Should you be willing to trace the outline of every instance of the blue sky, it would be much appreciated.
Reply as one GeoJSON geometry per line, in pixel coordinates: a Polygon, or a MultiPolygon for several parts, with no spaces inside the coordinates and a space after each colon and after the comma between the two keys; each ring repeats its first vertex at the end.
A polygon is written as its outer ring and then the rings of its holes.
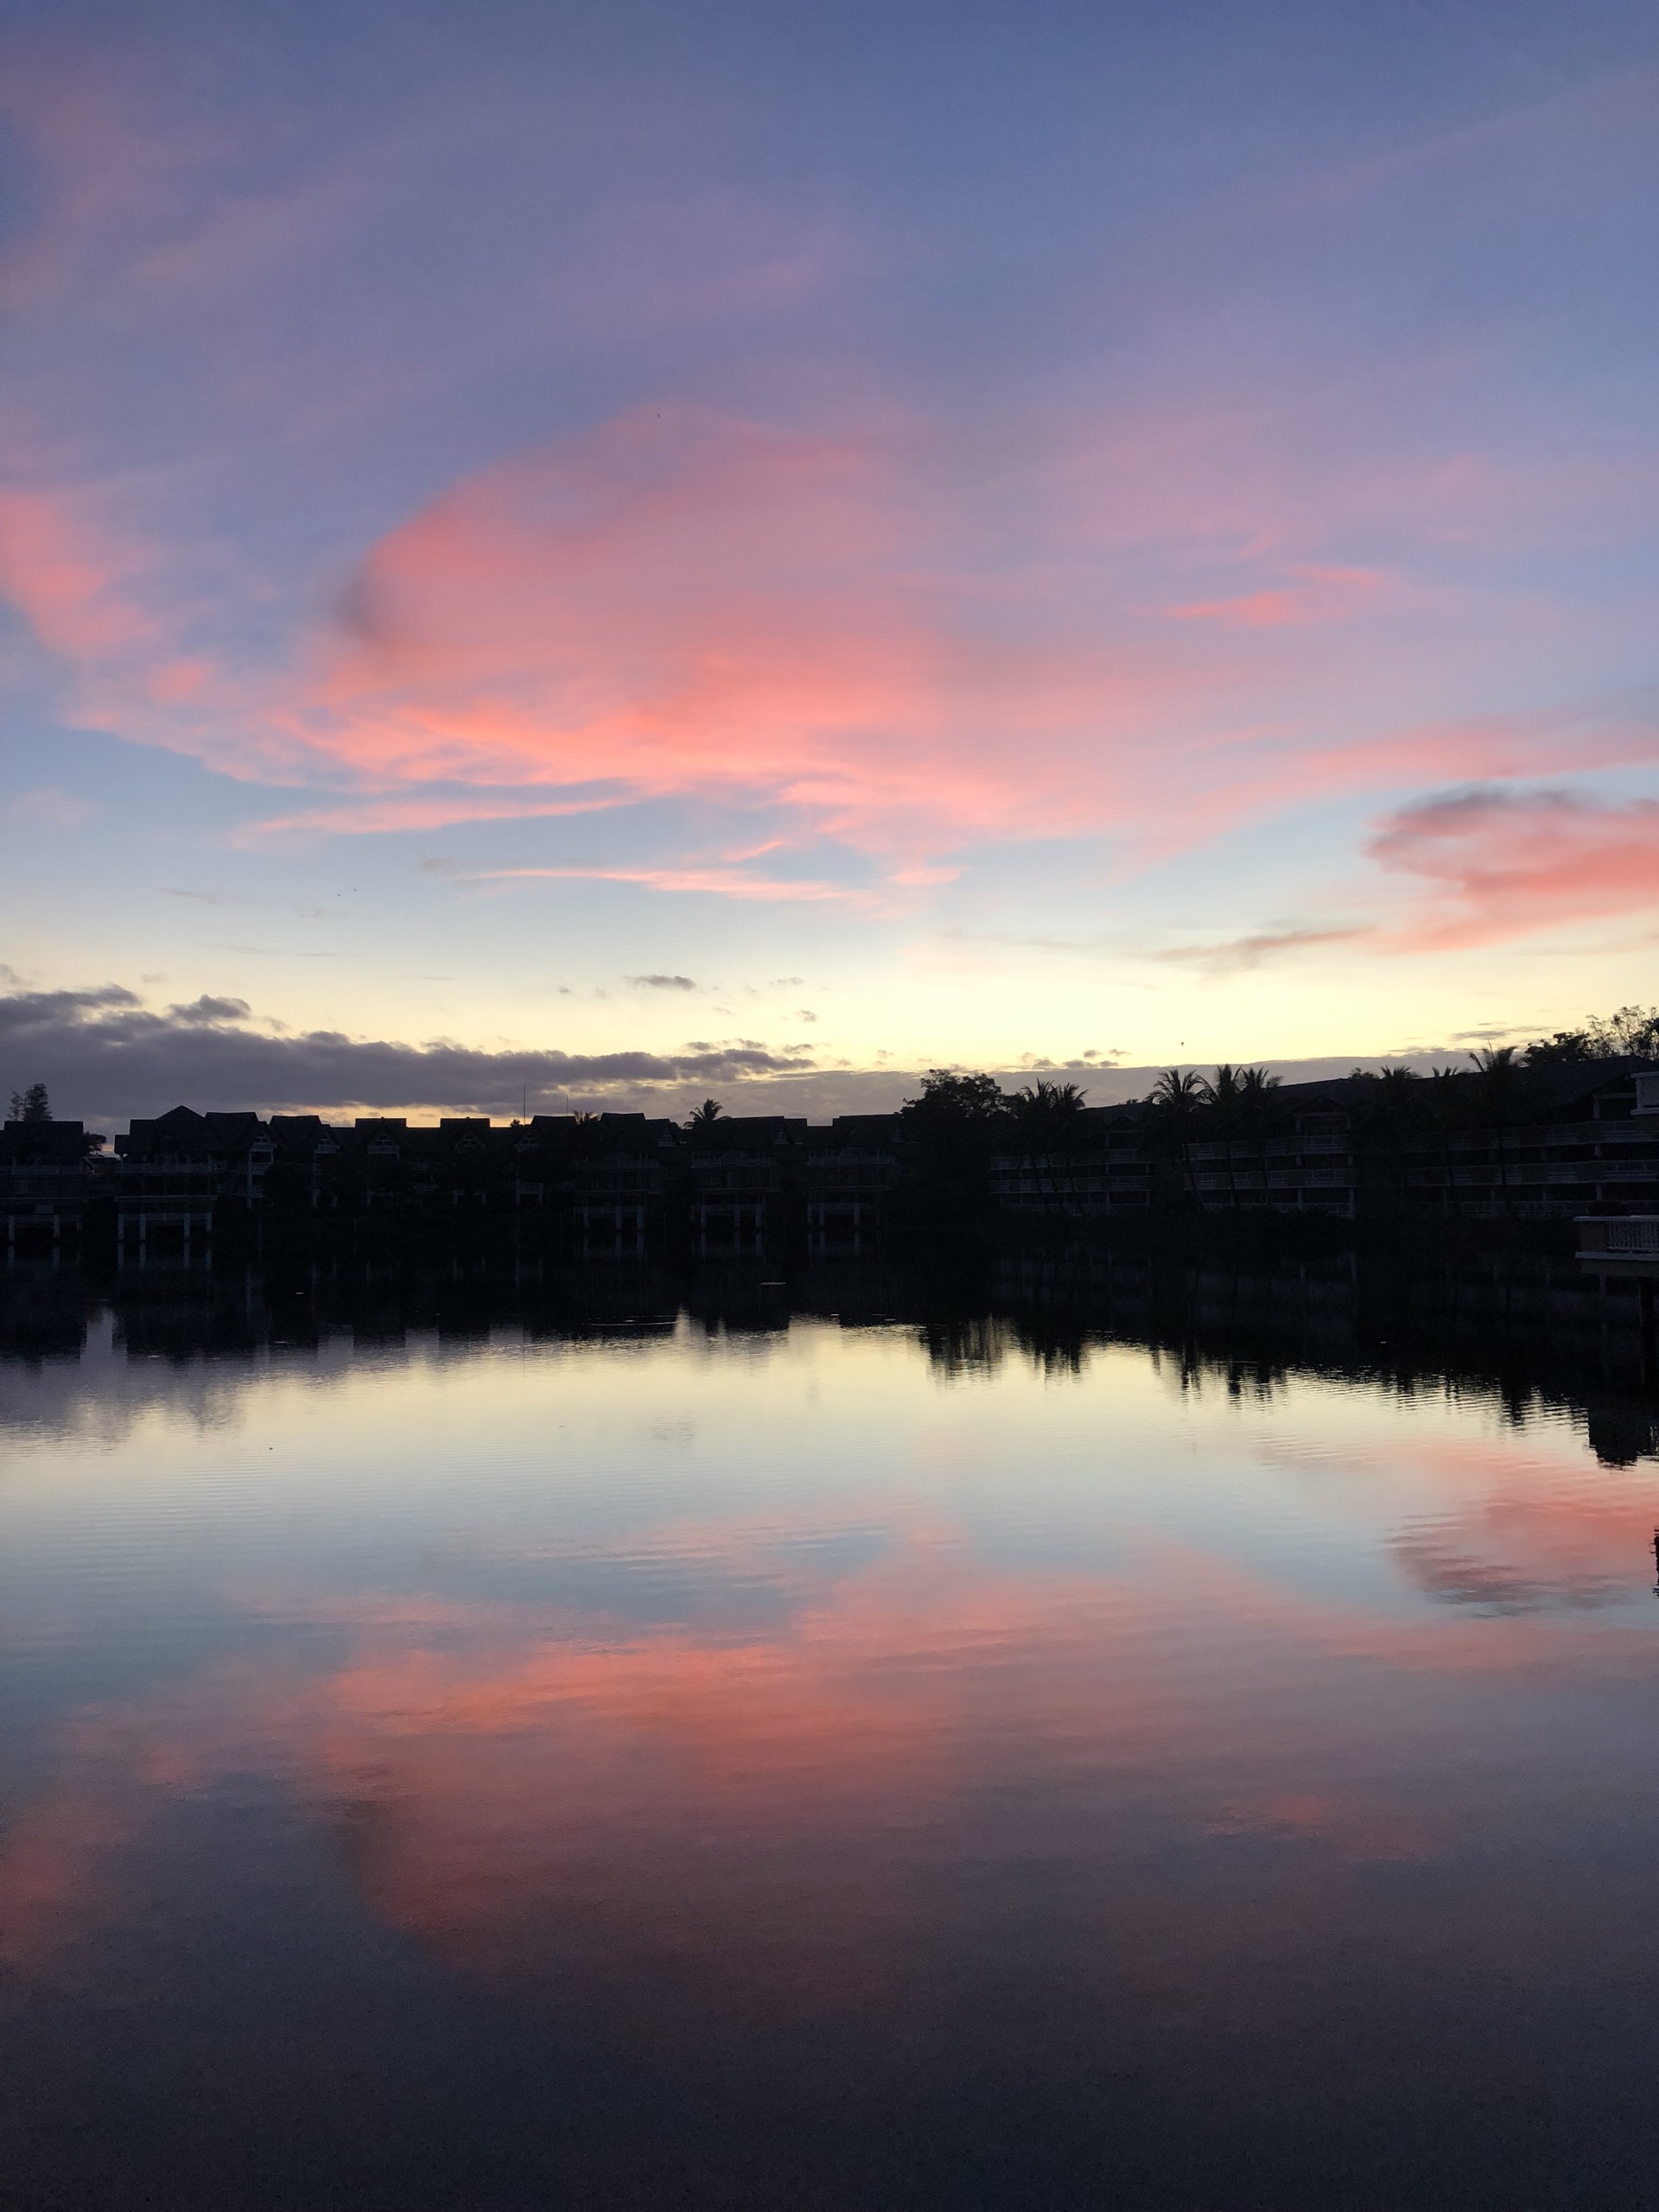
{"type": "MultiPolygon", "coordinates": [[[[14,8],[4,36],[0,650],[8,698],[0,785],[10,990],[36,1007],[11,1052],[52,1061],[40,995],[111,987],[229,1033],[563,1052],[587,1071],[644,1053],[665,1086],[765,1076],[813,1110],[921,1065],[1381,1055],[1541,1028],[1652,993],[1659,888],[1653,234],[1659,163],[1659,25],[1637,6],[1460,8],[14,8]]],[[[637,1076],[588,1074],[594,1095],[647,1098],[637,1076]]],[[[282,1087],[264,1050],[222,1079],[282,1087]]],[[[351,1105],[353,1098],[259,1096],[194,1103],[351,1105]]]]}

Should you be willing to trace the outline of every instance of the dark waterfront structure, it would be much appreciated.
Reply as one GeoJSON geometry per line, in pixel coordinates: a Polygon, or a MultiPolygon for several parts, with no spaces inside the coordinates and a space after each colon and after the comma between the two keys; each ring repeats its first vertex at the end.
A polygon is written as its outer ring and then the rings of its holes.
{"type": "Polygon", "coordinates": [[[89,1205],[99,1187],[92,1159],[105,1143],[102,1136],[86,1132],[79,1121],[45,1121],[23,1119],[0,1123],[0,1212],[3,1212],[7,1255],[41,1247],[58,1252],[66,1235],[79,1239],[89,1205]]]}
{"type": "MultiPolygon", "coordinates": [[[[1395,1083],[1368,1075],[1265,1090],[1238,1112],[1204,1103],[1179,1113],[1152,1102],[1076,1110],[1034,1133],[1014,1109],[986,1116],[942,1147],[937,1128],[908,1114],[846,1116],[824,1127],[787,1116],[719,1116],[689,1128],[637,1113],[538,1116],[503,1125],[476,1116],[412,1125],[405,1117],[369,1116],[340,1126],[315,1116],[174,1110],[132,1123],[108,1153],[75,1122],[8,1122],[0,1133],[0,1198],[9,1250],[60,1248],[65,1236],[100,1236],[135,1263],[161,1247],[189,1254],[213,1238],[289,1234],[511,1233],[591,1257],[634,1257],[658,1246],[737,1258],[799,1244],[817,1254],[862,1252],[886,1232],[965,1227],[1004,1217],[1107,1221],[1156,1215],[1264,1213],[1361,1222],[1551,1221],[1659,1215],[1659,1070],[1651,1062],[1605,1059],[1395,1083]]],[[[1630,1241],[1614,1233],[1596,1249],[1623,1249],[1630,1241]]]]}
{"type": "Polygon", "coordinates": [[[257,1213],[264,1199],[266,1179],[276,1157],[270,1125],[251,1112],[196,1114],[182,1106],[157,1119],[135,1121],[127,1135],[115,1138],[115,1161],[110,1175],[118,1249],[124,1253],[130,1243],[145,1258],[152,1230],[177,1237],[188,1255],[194,1237],[207,1240],[227,1214],[246,1220],[257,1213]]]}
{"type": "Polygon", "coordinates": [[[899,1183],[903,1165],[903,1147],[898,1116],[875,1115],[840,1116],[828,1128],[808,1128],[805,1134],[805,1220],[810,1248],[821,1253],[839,1243],[859,1252],[868,1236],[880,1230],[885,1211],[899,1183]]]}
{"type": "Polygon", "coordinates": [[[695,1248],[699,1252],[759,1253],[766,1249],[769,1231],[775,1236],[800,1204],[804,1181],[806,1121],[770,1116],[724,1118],[693,1131],[683,1163],[685,1197],[695,1248]]]}

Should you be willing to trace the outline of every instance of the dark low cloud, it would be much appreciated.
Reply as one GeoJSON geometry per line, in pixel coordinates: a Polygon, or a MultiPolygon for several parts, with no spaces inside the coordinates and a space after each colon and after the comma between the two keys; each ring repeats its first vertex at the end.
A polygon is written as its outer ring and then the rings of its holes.
{"type": "Polygon", "coordinates": [[[277,1035],[254,1026],[245,1001],[209,997],[155,1012],[123,986],[0,995],[0,1094],[43,1080],[60,1115],[116,1125],[185,1103],[201,1109],[447,1110],[506,1115],[529,1110],[563,1111],[568,1094],[592,1098],[683,1084],[728,1084],[799,1072],[811,1065],[797,1049],[775,1053],[757,1040],[700,1045],[677,1054],[631,1052],[583,1055],[550,1049],[485,1052],[442,1039],[417,1046],[350,1037],[335,1030],[277,1035]]]}
{"type": "Polygon", "coordinates": [[[646,974],[626,976],[625,980],[633,986],[643,988],[683,992],[695,991],[697,987],[693,979],[677,974],[646,974]]]}
{"type": "MultiPolygon", "coordinates": [[[[486,1052],[439,1039],[420,1046],[352,1039],[339,1032],[275,1034],[276,1023],[257,1026],[241,1001],[203,998],[156,1012],[124,986],[31,993],[1,964],[0,1043],[0,1097],[44,1080],[58,1113],[108,1132],[181,1103],[200,1109],[403,1113],[474,1112],[506,1119],[522,1109],[561,1112],[570,1103],[680,1116],[713,1093],[736,1113],[793,1114],[824,1122],[837,1114],[892,1111],[919,1090],[920,1073],[890,1065],[860,1069],[811,1058],[804,1044],[772,1049],[758,1039],[694,1040],[673,1054],[632,1052],[585,1055],[551,1050],[486,1052]]],[[[1044,1062],[1033,1057],[1016,1070],[991,1071],[1006,1090],[1016,1090],[1046,1070],[1083,1076],[1090,1105],[1146,1096],[1160,1070],[1116,1064],[1116,1053],[1090,1059],[1044,1062]]],[[[1357,1056],[1268,1063],[1287,1083],[1346,1075],[1357,1056]]],[[[1414,1052],[1402,1057],[1424,1071],[1436,1056],[1414,1052]]]]}
{"type": "Polygon", "coordinates": [[[1213,976],[1249,971],[1271,960],[1303,951],[1355,940],[1370,933],[1363,929],[1351,927],[1332,929],[1294,928],[1243,935],[1227,941],[1169,949],[1154,956],[1163,963],[1191,965],[1213,976]]]}
{"type": "Polygon", "coordinates": [[[180,1025],[195,1027],[240,1022],[250,1020],[251,1010],[247,1001],[238,998],[215,997],[203,993],[194,1002],[170,1005],[166,1010],[167,1016],[180,1025]]]}

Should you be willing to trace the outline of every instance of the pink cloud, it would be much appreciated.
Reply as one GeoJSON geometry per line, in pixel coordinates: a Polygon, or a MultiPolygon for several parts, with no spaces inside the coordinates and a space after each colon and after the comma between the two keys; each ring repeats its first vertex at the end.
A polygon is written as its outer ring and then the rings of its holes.
{"type": "MultiPolygon", "coordinates": [[[[1466,721],[1351,744],[1313,728],[1305,701],[1290,703],[1307,666],[1306,645],[1252,641],[1243,659],[1224,645],[1195,652],[1141,631],[1127,608],[1078,607],[1077,583],[1002,569],[988,580],[939,565],[934,538],[951,525],[925,487],[918,437],[897,432],[812,438],[684,410],[638,410],[585,438],[515,458],[464,482],[372,549],[346,597],[344,634],[320,666],[305,732],[365,782],[620,783],[639,796],[681,794],[785,806],[819,830],[917,864],[975,838],[1082,834],[1134,827],[1150,842],[1178,843],[1281,799],[1457,770],[1469,743],[1484,763],[1494,742],[1487,727],[1466,721]]],[[[1276,588],[1191,606],[1224,632],[1334,628],[1368,612],[1406,609],[1423,596],[1382,570],[1302,561],[1278,566],[1276,588]]],[[[1315,684],[1335,679],[1338,664],[1314,661],[1315,684]]]]}
{"type": "MultiPolygon", "coordinates": [[[[1274,562],[1274,585],[1212,602],[1216,642],[1195,652],[1067,578],[1014,566],[977,575],[960,564],[973,536],[929,488],[925,437],[912,429],[810,436],[687,410],[639,410],[584,437],[518,456],[467,480],[372,549],[346,597],[342,635],[318,663],[310,703],[291,725],[363,782],[617,783],[636,796],[683,795],[787,808],[798,822],[912,868],[974,840],[1135,830],[1147,849],[1179,844],[1294,797],[1609,759],[1651,758],[1659,748],[1651,714],[1636,709],[1445,721],[1374,736],[1333,734],[1312,702],[1350,677],[1351,663],[1295,632],[1330,632],[1367,615],[1421,612],[1427,595],[1389,570],[1305,559],[1274,562]]],[[[1203,505],[1190,486],[1174,496],[1171,528],[1203,541],[1203,505]]]]}
{"type": "Polygon", "coordinates": [[[1172,618],[1187,620],[1207,620],[1249,629],[1299,627],[1344,623],[1383,607],[1396,608],[1408,595],[1395,581],[1379,570],[1301,565],[1288,570],[1289,581],[1281,586],[1233,597],[1174,606],[1166,611],[1172,618]]]}
{"type": "MultiPolygon", "coordinates": [[[[735,865],[716,863],[700,867],[553,866],[478,871],[463,879],[474,883],[502,883],[540,880],[577,880],[633,884],[660,891],[702,893],[743,899],[813,903],[836,902],[865,906],[881,903],[880,894],[856,887],[820,880],[752,875],[735,865]]],[[[919,874],[926,882],[941,880],[945,873],[899,870],[892,880],[901,885],[912,885],[919,874]]]]}
{"type": "Polygon", "coordinates": [[[1580,704],[1422,722],[1334,750],[1330,764],[1352,790],[1446,779],[1455,774],[1469,780],[1521,777],[1659,762],[1659,709],[1651,695],[1639,694],[1580,704]]]}
{"type": "MultiPolygon", "coordinates": [[[[473,471],[367,547],[346,537],[387,479],[315,442],[320,424],[371,416],[391,435],[396,394],[420,391],[469,439],[496,417],[464,399],[571,345],[790,311],[896,245],[840,195],[746,188],[728,103],[680,82],[508,81],[491,73],[365,105],[344,139],[292,137],[291,118],[255,99],[231,121],[123,43],[92,56],[50,31],[8,41],[4,94],[33,163],[29,215],[0,255],[0,286],[46,341],[7,424],[35,482],[0,505],[0,586],[75,675],[73,718],[201,759],[219,772],[327,793],[238,834],[244,846],[557,816],[638,799],[677,798],[761,814],[788,849],[833,837],[874,858],[887,885],[924,891],[962,848],[1024,838],[1114,836],[1130,865],[1321,797],[1659,758],[1650,711],[1439,713],[1440,702],[1523,701],[1581,691],[1632,661],[1601,589],[1521,605],[1502,567],[1518,552],[1616,545],[1649,528],[1656,455],[1567,416],[1543,435],[1455,409],[1469,368],[1413,340],[1263,373],[1250,346],[1103,406],[1093,373],[1068,416],[1060,375],[973,418],[899,421],[849,333],[799,367],[801,332],[757,331],[727,390],[764,391],[785,417],[839,391],[840,428],[818,435],[679,407],[646,408],[473,471]],[[474,281],[501,178],[555,180],[510,282],[474,281]],[[64,308],[104,333],[108,383],[53,390],[64,308]],[[302,599],[357,556],[346,623],[329,626],[302,599]],[[225,549],[270,543],[277,575],[227,575],[225,549]],[[1531,663],[1518,633],[1553,626],[1572,652],[1531,663]],[[434,257],[411,289],[393,240],[419,238],[434,257]]],[[[1502,195],[1542,164],[1647,161],[1656,73],[1648,68],[1554,91],[1544,100],[1309,177],[1274,162],[1249,190],[1255,223],[1394,192],[1502,195]]],[[[865,895],[735,860],[677,850],[615,879],[795,899],[865,895]]],[[[1231,232],[1243,177],[1139,233],[1161,272],[1231,232]]],[[[426,486],[433,445],[423,433],[404,462],[426,486]]]]}
{"type": "MultiPolygon", "coordinates": [[[[255,666],[229,642],[197,644],[207,622],[222,637],[259,596],[251,580],[190,588],[175,554],[133,545],[86,489],[7,493],[0,583],[79,680],[74,716],[251,780],[331,787],[334,799],[245,828],[243,845],[560,815],[668,797],[764,814],[778,851],[832,838],[872,856],[886,881],[917,890],[944,880],[963,847],[1027,837],[1119,835],[1144,860],[1292,804],[1357,790],[1524,774],[1659,758],[1652,704],[1637,699],[1554,711],[1390,723],[1344,633],[1374,614],[1422,612],[1423,594],[1392,570],[1284,556],[1286,537],[1306,524],[1271,505],[1270,469],[1262,479],[1264,537],[1255,548],[1223,543],[1248,514],[1249,483],[1219,481],[1211,512],[1198,482],[1127,476],[1118,527],[1186,532],[1186,557],[1266,579],[1261,588],[1176,606],[1186,620],[1147,620],[1080,552],[1069,569],[1016,560],[976,569],[977,535],[941,498],[926,436],[912,425],[814,435],[671,406],[645,410],[469,475],[374,544],[296,664],[255,666]],[[1356,695],[1376,719],[1355,729],[1356,695]]],[[[800,899],[864,893],[692,851],[593,871],[664,887],[800,899]]]]}
{"type": "Polygon", "coordinates": [[[1006,672],[955,638],[936,594],[912,575],[918,524],[880,440],[791,435],[689,411],[642,410],[574,445],[521,457],[464,484],[374,549],[348,594],[346,632],[320,684],[334,719],[334,751],[369,778],[574,783],[616,779],[641,796],[685,792],[784,803],[864,843],[957,835],[1017,812],[1035,822],[1064,811],[1052,761],[1027,754],[1018,775],[994,754],[986,711],[972,712],[969,662],[978,659],[991,715],[1052,714],[1052,672],[1028,669],[1016,695],[1006,672]]]}
{"type": "Polygon", "coordinates": [[[50,786],[23,793],[0,808],[0,817],[16,827],[69,830],[79,827],[88,820],[94,810],[91,803],[83,798],[50,786]]]}
{"type": "Polygon", "coordinates": [[[92,660],[126,654],[153,641],[153,628],[129,594],[136,557],[117,551],[106,534],[82,522],[65,498],[35,490],[0,491],[0,591],[25,615],[41,640],[54,651],[74,660],[92,660]]]}
{"type": "Polygon", "coordinates": [[[245,827],[232,835],[232,843],[243,848],[301,842],[320,836],[391,834],[508,819],[560,817],[607,810],[620,803],[611,797],[537,801],[505,793],[499,798],[448,798],[360,800],[270,818],[245,827]]]}
{"type": "Polygon", "coordinates": [[[1520,793],[1478,789],[1437,797],[1401,809],[1385,820],[1369,842],[1369,854],[1384,868],[1413,875],[1433,887],[1430,899],[1395,940],[1409,949],[1442,949],[1490,943],[1599,916],[1659,907],[1659,800],[1605,804],[1567,790],[1520,793]]]}
{"type": "Polygon", "coordinates": [[[105,66],[84,47],[75,48],[14,37],[6,39],[0,107],[32,159],[43,207],[35,222],[20,226],[0,253],[0,295],[14,308],[38,308],[55,302],[89,281],[109,281],[113,242],[130,241],[142,226],[168,219],[177,212],[182,184],[210,147],[203,126],[172,112],[164,129],[137,120],[130,92],[114,66],[105,66]]]}

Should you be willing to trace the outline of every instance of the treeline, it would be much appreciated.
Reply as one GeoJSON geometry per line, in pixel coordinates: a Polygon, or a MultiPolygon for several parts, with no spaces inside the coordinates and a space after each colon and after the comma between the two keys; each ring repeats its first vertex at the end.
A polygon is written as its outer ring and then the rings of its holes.
{"type": "MultiPolygon", "coordinates": [[[[1436,1066],[1426,1076],[1402,1065],[1355,1070],[1336,1083],[1361,1135],[1387,1129],[1404,1120],[1421,1123],[1502,1124],[1528,1102],[1529,1075],[1626,1058],[1659,1062],[1659,1007],[1629,1007],[1526,1045],[1484,1047],[1467,1055],[1469,1066],[1436,1066]]],[[[931,1141],[943,1153],[968,1143],[975,1148],[1051,1150],[1086,1130],[1087,1092],[1074,1083],[1041,1078],[1010,1095],[989,1075],[935,1069],[925,1077],[921,1096],[905,1104],[899,1117],[913,1136],[931,1141]]],[[[1124,1101],[1117,1111],[1137,1115],[1148,1128],[1173,1127],[1185,1135],[1199,1126],[1218,1135],[1264,1129],[1284,1117],[1288,1103],[1275,1097],[1282,1081],[1262,1067],[1223,1064],[1208,1077],[1197,1069],[1170,1068],[1160,1075],[1147,1098],[1124,1101]]],[[[1333,1087],[1298,1085],[1299,1102],[1309,1089],[1333,1087]]]]}
{"type": "MultiPolygon", "coordinates": [[[[1347,1077],[1287,1088],[1263,1066],[1218,1065],[1211,1075],[1179,1066],[1163,1071],[1147,1095],[1105,1110],[1115,1123],[1132,1125],[1141,1150],[1154,1158],[1190,1163],[1192,1147],[1208,1141],[1271,1138],[1322,1106],[1340,1114],[1352,1145],[1386,1152],[1428,1135],[1481,1128],[1500,1132],[1549,1115],[1549,1097],[1576,1069],[1592,1077],[1598,1063],[1659,1062],[1659,1007],[1629,1007],[1522,1046],[1491,1046],[1469,1053],[1466,1065],[1441,1065],[1425,1075],[1402,1065],[1354,1069],[1347,1077]]],[[[992,1198],[992,1163],[1009,1154],[1062,1166],[1097,1141],[1102,1115],[1076,1083],[1041,1077],[1010,1094],[988,1074],[935,1069],[897,1118],[912,1153],[906,1209],[921,1219],[963,1218],[988,1208],[992,1198]]]]}

